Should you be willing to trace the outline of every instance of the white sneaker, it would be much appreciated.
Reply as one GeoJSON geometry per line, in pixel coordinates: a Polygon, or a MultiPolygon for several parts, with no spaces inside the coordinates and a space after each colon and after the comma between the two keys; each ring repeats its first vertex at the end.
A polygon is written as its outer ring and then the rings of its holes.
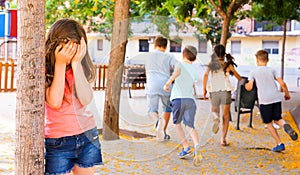
{"type": "MultiPolygon", "coordinates": [[[[273,127],[278,130],[279,128],[280,130],[280,126],[275,123],[273,123],[273,127]]],[[[267,129],[267,125],[265,125],[265,129],[267,129]]]]}
{"type": "Polygon", "coordinates": [[[273,127],[276,129],[280,129],[280,126],[275,123],[273,123],[273,127]]]}
{"type": "Polygon", "coordinates": [[[163,118],[159,118],[158,121],[156,129],[156,139],[159,141],[163,141],[164,139],[164,133],[163,129],[165,122],[163,118]]]}

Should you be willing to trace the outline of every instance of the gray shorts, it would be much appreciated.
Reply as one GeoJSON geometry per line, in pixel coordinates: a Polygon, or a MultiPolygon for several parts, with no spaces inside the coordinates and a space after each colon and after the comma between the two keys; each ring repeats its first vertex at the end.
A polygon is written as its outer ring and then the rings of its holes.
{"type": "Polygon", "coordinates": [[[220,106],[221,104],[224,105],[231,104],[232,101],[231,96],[231,91],[220,91],[216,92],[211,92],[210,94],[210,98],[212,106],[220,106]]]}

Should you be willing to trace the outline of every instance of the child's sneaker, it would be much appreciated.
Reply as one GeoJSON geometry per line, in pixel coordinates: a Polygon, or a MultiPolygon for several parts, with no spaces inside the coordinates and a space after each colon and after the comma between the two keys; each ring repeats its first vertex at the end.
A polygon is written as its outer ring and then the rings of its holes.
{"type": "Polygon", "coordinates": [[[200,166],[202,160],[201,151],[200,153],[200,148],[196,146],[194,151],[194,155],[193,164],[195,166],[200,166]]]}
{"type": "Polygon", "coordinates": [[[289,124],[284,124],[284,131],[290,136],[293,141],[297,140],[298,139],[298,135],[289,124]]]}
{"type": "Polygon", "coordinates": [[[178,155],[180,159],[182,159],[186,157],[192,153],[191,149],[190,148],[189,146],[185,151],[183,147],[182,150],[179,154],[180,155],[178,155]]]}
{"type": "Polygon", "coordinates": [[[164,125],[164,119],[160,118],[159,118],[157,122],[156,131],[156,137],[158,141],[163,141],[164,139],[164,133],[163,129],[164,125]]]}
{"type": "Polygon", "coordinates": [[[219,129],[220,120],[219,117],[217,118],[215,118],[213,122],[212,132],[215,134],[217,134],[217,133],[219,129]]]}
{"type": "Polygon", "coordinates": [[[278,145],[271,150],[274,152],[280,152],[285,150],[285,145],[282,143],[278,145]]]}
{"type": "Polygon", "coordinates": [[[165,133],[164,138],[164,140],[170,140],[170,135],[169,135],[165,133]]]}

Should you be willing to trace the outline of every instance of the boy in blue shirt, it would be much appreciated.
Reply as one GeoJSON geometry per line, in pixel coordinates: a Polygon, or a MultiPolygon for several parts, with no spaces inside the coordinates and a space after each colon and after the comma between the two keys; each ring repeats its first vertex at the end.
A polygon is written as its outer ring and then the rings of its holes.
{"type": "Polygon", "coordinates": [[[285,146],[282,142],[276,130],[273,125],[273,121],[278,125],[284,128],[284,131],[290,136],[293,141],[297,140],[298,136],[296,132],[291,128],[291,126],[284,121],[281,116],[282,112],[281,101],[282,101],[282,97],[280,93],[277,88],[276,81],[280,84],[284,92],[284,96],[285,100],[290,100],[290,95],[288,89],[285,82],[277,75],[276,71],[266,66],[269,60],[268,56],[268,52],[264,50],[259,50],[256,54],[256,59],[258,67],[250,72],[249,81],[245,86],[246,89],[250,91],[253,88],[254,80],[257,86],[258,94],[259,107],[261,115],[263,121],[266,125],[273,138],[275,139],[276,145],[271,151],[278,152],[285,150],[285,146]]]}
{"type": "Polygon", "coordinates": [[[193,94],[193,90],[194,82],[197,80],[198,76],[197,72],[195,68],[192,64],[196,59],[197,51],[195,47],[191,46],[186,46],[183,51],[183,62],[176,64],[174,72],[164,86],[165,91],[169,92],[171,83],[175,80],[171,93],[171,103],[173,118],[173,122],[175,126],[176,131],[181,141],[183,146],[182,150],[179,154],[179,158],[184,158],[192,153],[187,140],[183,129],[180,122],[183,122],[192,138],[194,145],[194,165],[199,166],[202,158],[200,154],[200,146],[199,141],[198,134],[194,126],[194,122],[196,111],[196,106],[195,99],[193,94]]]}

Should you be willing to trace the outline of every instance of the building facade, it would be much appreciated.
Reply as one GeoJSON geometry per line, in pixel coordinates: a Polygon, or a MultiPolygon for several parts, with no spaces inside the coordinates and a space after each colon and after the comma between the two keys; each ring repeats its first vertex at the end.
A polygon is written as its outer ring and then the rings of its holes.
{"type": "MultiPolygon", "coordinates": [[[[255,54],[257,50],[263,49],[268,51],[270,55],[270,60],[269,65],[271,66],[280,67],[281,63],[283,34],[282,27],[276,27],[273,29],[265,31],[263,25],[258,23],[251,19],[246,19],[237,23],[236,31],[232,33],[232,37],[227,42],[227,52],[233,55],[238,65],[255,65],[255,54]]],[[[212,52],[212,46],[210,42],[200,41],[195,37],[192,30],[188,31],[170,31],[170,37],[171,39],[168,44],[167,52],[174,54],[177,59],[181,59],[181,51],[185,45],[194,45],[198,50],[198,58],[197,62],[206,65],[210,60],[210,55],[212,52]],[[179,44],[171,40],[176,37],[181,39],[181,43],[179,44]]],[[[126,50],[125,63],[142,63],[140,60],[143,60],[143,54],[153,51],[154,49],[153,41],[155,36],[160,34],[154,30],[151,30],[146,33],[141,32],[142,28],[137,30],[137,26],[147,26],[144,24],[137,23],[130,26],[137,31],[133,35],[129,37],[126,50]],[[139,60],[135,62],[134,60],[139,60]]],[[[285,67],[300,67],[300,23],[296,21],[292,21],[288,23],[288,28],[285,49],[285,67]]],[[[106,39],[105,35],[101,34],[88,34],[89,42],[89,49],[91,56],[96,63],[108,63],[110,49],[110,41],[106,39]]]]}

